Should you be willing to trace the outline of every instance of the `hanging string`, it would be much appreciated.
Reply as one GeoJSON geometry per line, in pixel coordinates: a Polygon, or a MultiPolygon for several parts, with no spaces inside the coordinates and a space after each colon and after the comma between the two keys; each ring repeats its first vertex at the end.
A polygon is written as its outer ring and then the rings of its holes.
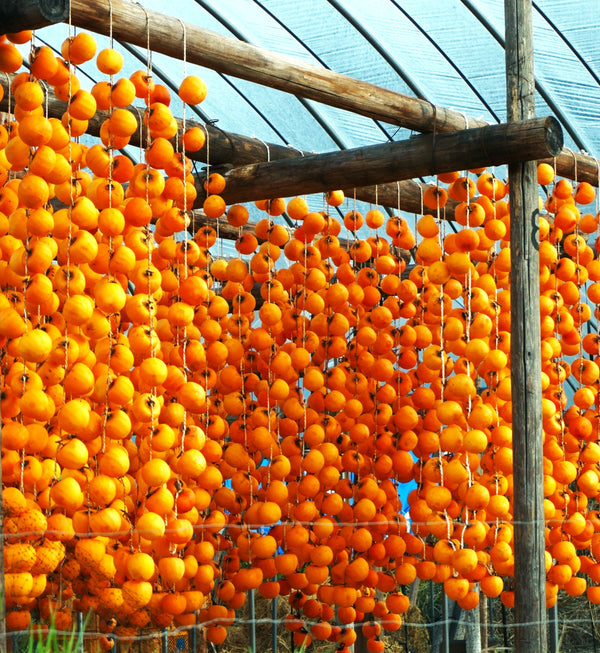
{"type": "MultiPolygon", "coordinates": [[[[596,235],[596,244],[600,244],[600,160],[595,158],[597,170],[596,196],[595,203],[596,235]]],[[[598,414],[600,411],[600,393],[597,393],[595,402],[597,431],[596,434],[596,441],[600,443],[600,415],[598,414]]],[[[596,342],[600,345],[600,305],[597,304],[594,313],[596,320],[596,342]]]]}
{"type": "MultiPolygon", "coordinates": [[[[156,349],[154,302],[152,287],[152,234],[148,223],[144,229],[146,240],[147,255],[146,264],[148,307],[148,326],[150,357],[155,357],[156,349]]],[[[153,460],[153,438],[156,421],[155,408],[157,404],[157,388],[153,386],[150,391],[151,398],[150,403],[149,454],[149,459],[153,460]]],[[[149,79],[152,75],[152,52],[150,48],[150,16],[145,7],[136,2],[144,12],[146,21],[146,72],[149,79]]],[[[143,121],[140,120],[140,147],[141,153],[150,146],[151,142],[150,127],[146,128],[145,140],[143,137],[143,121]]],[[[146,162],[145,185],[145,202],[149,204],[149,166],[146,162]]],[[[148,83],[146,100],[147,108],[150,104],[150,85],[148,83]]]]}

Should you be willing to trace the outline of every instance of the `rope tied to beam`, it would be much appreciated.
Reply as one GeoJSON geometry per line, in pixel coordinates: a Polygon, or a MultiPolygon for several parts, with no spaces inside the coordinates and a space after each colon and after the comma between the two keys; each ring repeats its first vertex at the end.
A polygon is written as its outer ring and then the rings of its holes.
{"type": "Polygon", "coordinates": [[[150,47],[150,16],[148,11],[140,2],[136,1],[134,4],[138,5],[141,8],[145,15],[146,23],[146,42],[147,60],[146,62],[148,74],[151,75],[152,71],[152,51],[150,47]]]}
{"type": "Polygon", "coordinates": [[[287,147],[296,151],[299,152],[302,157],[306,156],[305,155],[304,151],[301,150],[293,145],[289,143],[286,144],[287,147]]]}
{"type": "Polygon", "coordinates": [[[266,150],[267,156],[267,163],[270,163],[270,148],[269,144],[260,138],[255,135],[252,137],[254,138],[263,144],[266,150]]]}

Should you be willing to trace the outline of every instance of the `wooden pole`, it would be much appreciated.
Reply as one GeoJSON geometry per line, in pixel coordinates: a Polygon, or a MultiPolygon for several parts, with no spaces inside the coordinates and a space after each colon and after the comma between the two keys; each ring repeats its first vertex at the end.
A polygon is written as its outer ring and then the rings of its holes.
{"type": "MultiPolygon", "coordinates": [[[[310,153],[273,143],[265,143],[261,140],[221,130],[209,124],[206,125],[193,120],[186,120],[186,128],[199,127],[205,130],[210,147],[210,164],[216,166],[233,166],[234,168],[255,163],[312,156],[310,153]]],[[[358,200],[393,208],[397,208],[400,200],[401,210],[413,213],[433,213],[429,209],[421,206],[421,194],[426,189],[426,185],[413,181],[403,181],[389,184],[365,185],[363,181],[356,189],[345,187],[346,196],[353,197],[355,193],[358,200]]],[[[598,185],[598,163],[593,157],[568,153],[563,150],[556,159],[557,174],[573,179],[576,175],[579,181],[587,181],[593,185],[598,185]]],[[[61,118],[67,107],[67,103],[57,99],[50,90],[44,105],[47,109],[47,116],[61,118]]],[[[98,111],[88,124],[88,134],[99,138],[101,124],[110,116],[108,112],[98,111]]],[[[8,112],[8,100],[13,74],[0,78],[0,83],[4,91],[4,96],[0,103],[0,111],[8,112]]],[[[146,133],[142,123],[142,128],[131,136],[130,143],[131,147],[137,147],[146,142],[146,133]]],[[[206,163],[207,157],[207,145],[197,152],[187,151],[186,154],[190,159],[206,163]]],[[[179,133],[172,141],[176,148],[180,142],[183,129],[183,121],[176,117],[179,127],[179,133]]],[[[446,217],[452,219],[456,202],[450,200],[446,206],[446,217]]],[[[142,108],[132,106],[128,108],[137,114],[139,123],[142,117],[142,108]]],[[[539,160],[553,163],[553,158],[539,160]]]]}
{"type": "Polygon", "coordinates": [[[554,166],[556,163],[556,170],[558,175],[568,179],[587,182],[594,186],[598,186],[599,182],[599,161],[593,157],[586,154],[576,153],[563,148],[562,152],[555,159],[544,159],[537,162],[539,163],[544,162],[554,166]]]}
{"type": "MultiPolygon", "coordinates": [[[[191,24],[186,24],[187,60],[225,74],[257,83],[373,118],[419,131],[454,131],[464,128],[466,121],[460,112],[437,107],[426,101],[408,96],[267,50],[191,24]]],[[[112,0],[113,37],[146,48],[148,35],[151,50],[182,59],[184,30],[178,18],[149,10],[127,0],[112,0]]],[[[71,21],[76,26],[109,35],[109,3],[104,0],[71,0],[71,21]]],[[[486,123],[480,120],[472,120],[470,126],[481,126],[486,123]]]]}
{"type": "Polygon", "coordinates": [[[256,650],[256,625],[255,602],[255,592],[253,588],[248,591],[249,624],[249,651],[252,651],[254,653],[258,653],[256,650]]]}
{"type": "MultiPolygon", "coordinates": [[[[519,653],[546,653],[545,567],[544,562],[545,540],[544,536],[541,366],[539,302],[539,261],[538,194],[535,161],[509,164],[510,203],[511,289],[511,342],[512,418],[514,462],[514,495],[515,603],[514,616],[515,650],[519,653]]],[[[535,91],[533,61],[532,0],[505,0],[506,64],[507,88],[507,115],[509,121],[531,119],[535,115],[534,102],[535,91]]]]}
{"type": "Polygon", "coordinates": [[[254,164],[234,169],[225,175],[227,184],[222,196],[228,204],[247,201],[321,192],[336,188],[350,188],[366,184],[383,183],[439,173],[526,160],[535,160],[541,157],[559,153],[562,147],[562,131],[558,122],[551,117],[483,127],[438,135],[419,135],[408,140],[281,161],[254,164]]]}
{"type": "Polygon", "coordinates": [[[271,604],[271,653],[278,653],[278,637],[277,633],[278,613],[278,604],[277,595],[272,599],[271,604]]]}
{"type": "MultiPolygon", "coordinates": [[[[304,154],[293,148],[277,144],[267,143],[255,138],[251,138],[222,130],[212,125],[186,119],[186,128],[199,127],[205,132],[210,149],[210,165],[230,165],[235,167],[261,161],[295,158],[304,154]]],[[[144,108],[129,105],[128,109],[134,113],[141,128],[131,136],[129,144],[134,148],[146,143],[147,133],[143,123],[144,108]]],[[[45,111],[47,105],[47,117],[61,118],[67,109],[67,103],[57,99],[53,92],[45,88],[47,98],[44,103],[45,111]]],[[[97,111],[93,118],[89,120],[87,132],[90,136],[99,137],[102,123],[111,116],[108,111],[97,111]]],[[[0,83],[4,91],[4,96],[0,103],[0,111],[8,112],[8,96],[14,75],[0,76],[0,83]]],[[[206,144],[200,151],[186,151],[186,155],[193,160],[206,162],[207,151],[206,144]]],[[[176,118],[179,127],[178,134],[171,142],[178,147],[181,142],[183,120],[176,118]]],[[[12,108],[15,104],[13,99],[12,108]]]]}
{"type": "Polygon", "coordinates": [[[3,0],[0,4],[0,30],[4,33],[10,33],[30,29],[35,29],[67,20],[68,16],[69,0],[3,0]]]}
{"type": "MultiPolygon", "coordinates": [[[[252,163],[288,159],[296,159],[310,154],[285,146],[269,143],[256,139],[221,130],[211,125],[207,125],[191,120],[186,120],[186,128],[197,126],[205,130],[210,148],[210,166],[244,166],[252,163]]],[[[434,213],[422,205],[421,196],[427,185],[414,181],[401,181],[393,184],[380,184],[376,186],[361,186],[355,189],[345,189],[348,197],[386,207],[399,208],[408,213],[434,213]]],[[[47,116],[61,118],[67,107],[66,103],[58,99],[49,90],[47,101],[47,116]]],[[[109,117],[109,112],[98,111],[88,124],[87,134],[98,137],[102,123],[109,117]]],[[[13,75],[0,78],[0,83],[4,90],[4,96],[0,103],[0,111],[8,111],[8,96],[13,75]]],[[[137,147],[146,142],[146,133],[142,123],[142,128],[133,134],[129,142],[132,147],[137,147]]],[[[206,163],[208,154],[206,145],[198,152],[186,151],[187,158],[206,163]]],[[[445,215],[449,220],[453,217],[456,203],[450,200],[445,208],[445,215]]],[[[172,141],[176,147],[181,142],[182,120],[178,117],[179,133],[172,141]]],[[[141,122],[143,111],[140,107],[129,107],[138,117],[138,122],[141,122]]],[[[203,191],[201,182],[198,187],[203,191]]]]}
{"type": "MultiPolygon", "coordinates": [[[[471,127],[484,126],[485,122],[404,94],[399,93],[263,49],[190,24],[185,24],[187,60],[214,70],[366,116],[417,131],[443,133],[463,129],[467,124],[471,127]]],[[[183,28],[179,19],[149,10],[127,0],[71,0],[71,19],[74,26],[109,35],[109,4],[112,4],[114,37],[145,48],[149,34],[151,50],[181,59],[183,55],[183,28]]],[[[52,24],[66,19],[65,7],[69,0],[4,0],[0,5],[0,25],[8,24],[13,31],[52,24]]],[[[593,157],[565,150],[556,158],[557,173],[567,178],[598,185],[598,163],[593,157]]],[[[261,141],[255,140],[247,155],[252,156],[254,148],[265,150],[261,141]]],[[[231,162],[239,165],[265,159],[259,159],[231,162]]],[[[291,157],[300,154],[280,145],[291,157]]],[[[237,155],[239,147],[231,144],[237,155]]]]}

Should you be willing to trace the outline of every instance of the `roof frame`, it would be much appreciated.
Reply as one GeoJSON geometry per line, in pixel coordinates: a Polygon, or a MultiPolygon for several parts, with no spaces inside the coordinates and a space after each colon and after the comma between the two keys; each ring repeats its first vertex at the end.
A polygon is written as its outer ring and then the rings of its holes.
{"type": "MultiPolygon", "coordinates": [[[[462,129],[465,123],[465,116],[460,112],[433,105],[427,102],[331,71],[270,52],[262,48],[235,40],[191,24],[184,24],[177,18],[147,10],[139,5],[123,0],[111,0],[112,14],[112,32],[115,37],[139,45],[150,43],[151,50],[182,59],[184,32],[187,38],[187,60],[227,74],[246,79],[373,118],[387,121],[416,131],[440,133],[462,129]]],[[[70,0],[70,15],[72,24],[106,34],[110,31],[110,7],[102,0],[70,0]]],[[[560,175],[574,179],[576,170],[578,179],[598,185],[599,163],[594,157],[564,150],[556,159],[556,169],[560,175]]],[[[0,6],[0,19],[9,21],[11,29],[29,25],[27,17],[21,12],[15,24],[14,16],[6,14],[6,3],[0,6]]],[[[61,3],[65,0],[20,0],[22,8],[61,3]]],[[[484,126],[486,122],[468,118],[471,126],[484,126]]],[[[462,0],[466,6],[471,0],[462,0]]]]}

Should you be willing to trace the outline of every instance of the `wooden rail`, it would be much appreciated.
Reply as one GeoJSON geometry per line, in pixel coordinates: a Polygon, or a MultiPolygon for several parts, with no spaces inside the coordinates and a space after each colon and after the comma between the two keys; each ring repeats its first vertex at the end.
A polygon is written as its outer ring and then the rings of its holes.
{"type": "MultiPolygon", "coordinates": [[[[454,131],[465,128],[465,118],[460,112],[436,107],[427,101],[417,99],[313,65],[287,57],[192,24],[185,23],[187,61],[224,73],[373,118],[419,131],[454,131]]],[[[70,13],[72,24],[78,27],[108,35],[110,27],[109,12],[112,3],[112,32],[114,37],[146,49],[148,41],[151,50],[179,59],[183,56],[184,27],[178,18],[143,8],[136,3],[123,0],[71,0],[70,13]]],[[[26,0],[26,4],[15,18],[0,5],[0,25],[5,24],[11,27],[7,31],[29,28],[28,12],[39,24],[40,6],[48,13],[55,4],[62,5],[65,0],[26,0]]],[[[469,120],[470,127],[483,125],[483,121],[469,120]]],[[[21,0],[12,0],[12,4],[19,4],[21,0]]]]}
{"type": "Polygon", "coordinates": [[[408,140],[286,160],[254,164],[231,170],[226,176],[227,184],[222,196],[228,204],[263,199],[321,192],[335,188],[353,187],[368,183],[382,183],[490,165],[498,165],[520,161],[532,161],[545,156],[551,156],[560,152],[563,142],[562,131],[557,120],[550,117],[483,127],[445,134],[416,136],[408,140]]]}
{"type": "MultiPolygon", "coordinates": [[[[542,118],[521,123],[493,125],[445,134],[416,136],[408,140],[323,154],[301,156],[296,150],[278,145],[269,146],[270,156],[287,158],[237,167],[226,174],[227,186],[223,195],[228,204],[278,197],[321,192],[342,187],[351,197],[355,191],[357,199],[394,207],[400,206],[407,211],[420,213],[422,185],[409,181],[413,177],[524,160],[533,160],[558,153],[562,146],[562,132],[555,118],[542,118]]],[[[238,163],[261,156],[266,157],[265,143],[202,125],[208,131],[212,164],[230,163],[231,158],[238,163]]],[[[51,95],[46,102],[49,116],[61,117],[68,105],[51,95]]],[[[88,123],[88,133],[98,137],[102,124],[109,114],[100,110],[88,123]]],[[[143,127],[132,136],[131,143],[134,147],[146,141],[143,127]]],[[[187,152],[192,159],[206,161],[206,147],[198,152],[187,152]]],[[[3,81],[7,91],[0,105],[0,110],[7,110],[9,81],[3,81]]],[[[139,122],[143,125],[141,108],[131,107],[139,116],[139,122]]],[[[200,200],[204,191],[200,182],[198,186],[200,200]]],[[[447,212],[448,218],[453,212],[452,204],[447,212]]],[[[186,127],[198,124],[187,120],[186,127]]]]}
{"type": "Polygon", "coordinates": [[[37,29],[49,25],[67,21],[69,13],[69,0],[2,0],[0,7],[0,30],[4,33],[10,33],[30,29],[37,29]]]}

